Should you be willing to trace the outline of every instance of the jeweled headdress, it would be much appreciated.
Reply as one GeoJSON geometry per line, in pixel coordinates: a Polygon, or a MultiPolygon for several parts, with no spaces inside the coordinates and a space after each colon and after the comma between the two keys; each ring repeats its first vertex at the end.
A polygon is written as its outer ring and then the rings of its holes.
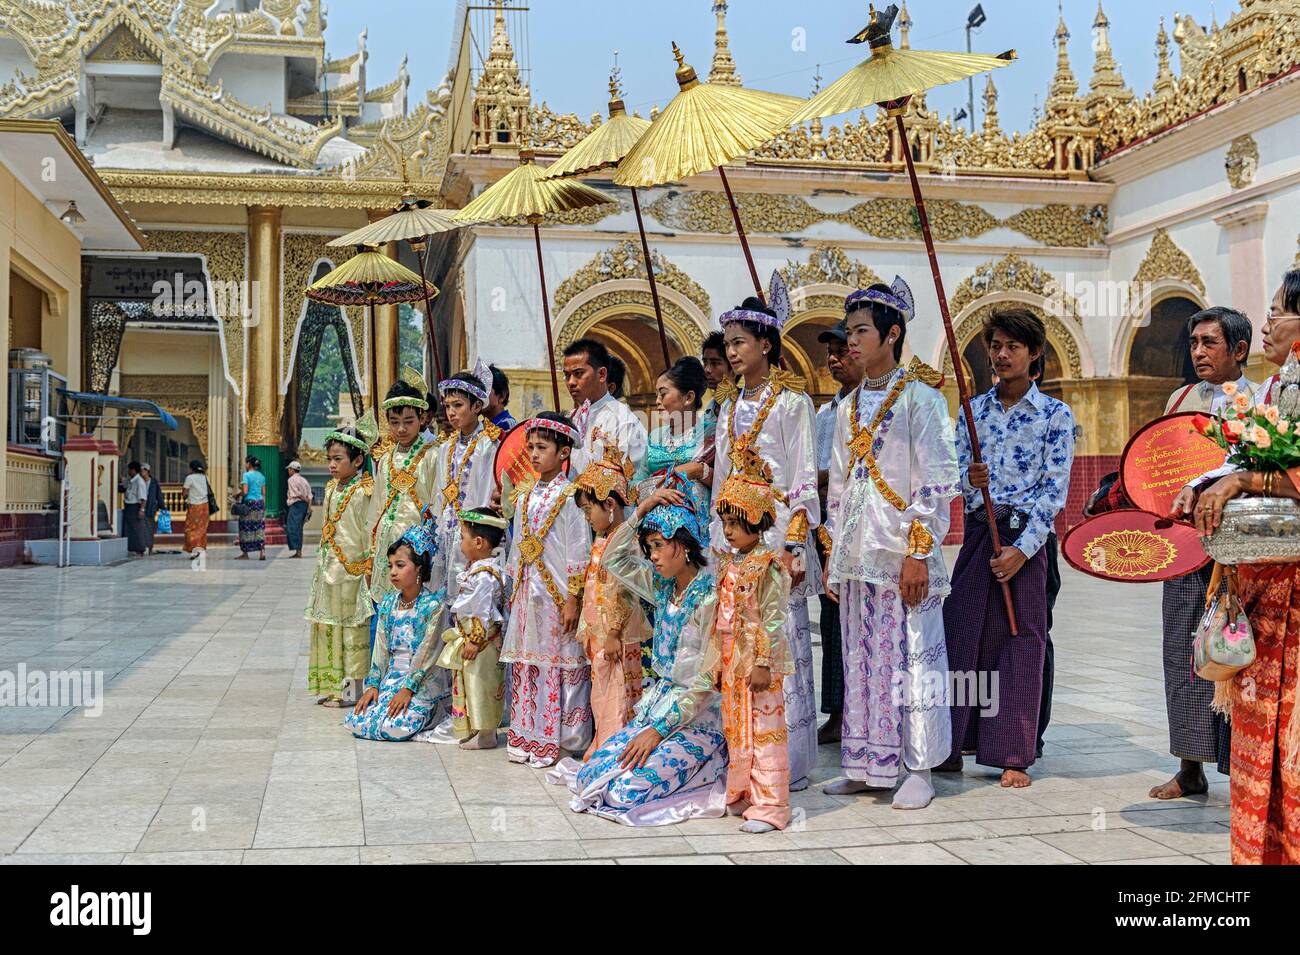
{"type": "Polygon", "coordinates": [[[725,480],[715,503],[717,513],[741,517],[752,526],[757,526],[765,513],[775,520],[778,493],[772,486],[773,475],[769,465],[750,447],[742,447],[732,457],[736,465],[731,475],[725,480]]]}
{"type": "Polygon", "coordinates": [[[526,420],[523,425],[526,434],[535,430],[550,430],[569,438],[575,446],[579,444],[581,439],[577,430],[570,423],[544,418],[537,417],[526,420]]]}
{"type": "Polygon", "coordinates": [[[608,499],[611,493],[616,491],[625,504],[635,503],[635,489],[630,489],[630,482],[635,472],[631,459],[621,451],[616,442],[609,440],[605,443],[603,458],[590,463],[575,482],[575,487],[588,493],[598,501],[603,502],[608,499]]]}
{"type": "MultiPolygon", "coordinates": [[[[641,525],[642,530],[657,531],[667,540],[684,527],[701,546],[707,548],[708,542],[707,527],[701,519],[700,513],[690,505],[661,504],[652,509],[642,518],[641,525]]],[[[694,489],[674,470],[669,475],[664,485],[682,492],[689,501],[696,501],[694,489]]]]}
{"type": "Polygon", "coordinates": [[[384,400],[381,404],[381,409],[385,412],[399,407],[410,406],[426,411],[430,408],[426,396],[428,392],[428,387],[422,375],[410,366],[404,366],[401,371],[399,379],[414,388],[420,397],[404,395],[395,396],[384,400]]]}
{"type": "Polygon", "coordinates": [[[855,303],[863,301],[874,302],[896,310],[903,315],[905,322],[910,322],[915,316],[915,305],[913,296],[909,286],[901,276],[896,275],[888,291],[872,288],[855,290],[846,296],[845,307],[846,314],[855,303]]]}
{"type": "Polygon", "coordinates": [[[440,381],[438,385],[438,391],[441,396],[445,396],[449,391],[460,391],[468,394],[482,404],[487,403],[492,390],[492,376],[490,368],[479,357],[474,368],[470,374],[476,379],[477,383],[472,383],[462,378],[451,378],[440,381]]]}
{"type": "Polygon", "coordinates": [[[418,557],[427,554],[436,555],[438,551],[435,528],[432,521],[412,526],[400,538],[399,543],[404,543],[410,546],[418,557]]]}
{"type": "Polygon", "coordinates": [[[720,322],[723,326],[736,321],[750,322],[774,328],[780,332],[790,316],[791,306],[787,286],[779,271],[774,270],[770,281],[767,299],[769,308],[774,312],[775,316],[763,312],[742,308],[736,308],[723,313],[720,317],[720,322]]]}
{"type": "Polygon", "coordinates": [[[322,443],[323,448],[333,441],[337,441],[348,445],[368,454],[379,436],[379,428],[376,421],[373,408],[366,410],[364,415],[355,422],[353,428],[357,434],[348,434],[340,430],[331,431],[325,437],[322,443]]]}

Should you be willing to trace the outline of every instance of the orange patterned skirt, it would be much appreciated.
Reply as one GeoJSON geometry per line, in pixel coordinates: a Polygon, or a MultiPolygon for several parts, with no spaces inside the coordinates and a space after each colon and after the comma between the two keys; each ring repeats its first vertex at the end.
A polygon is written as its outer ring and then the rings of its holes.
{"type": "Polygon", "coordinates": [[[1231,786],[1231,847],[1233,864],[1300,864],[1300,714],[1296,713],[1297,680],[1300,669],[1300,566],[1293,564],[1243,565],[1238,569],[1241,602],[1249,618],[1257,648],[1257,661],[1233,678],[1231,687],[1232,759],[1231,786]]]}

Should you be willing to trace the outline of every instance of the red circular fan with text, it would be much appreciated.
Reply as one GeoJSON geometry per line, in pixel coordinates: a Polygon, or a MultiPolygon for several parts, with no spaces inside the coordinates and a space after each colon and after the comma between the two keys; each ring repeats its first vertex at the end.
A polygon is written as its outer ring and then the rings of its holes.
{"type": "Polygon", "coordinates": [[[1061,543],[1062,554],[1075,569],[1101,579],[1120,582],[1145,583],[1169,580],[1198,570],[1209,560],[1196,529],[1189,524],[1168,521],[1142,510],[1123,509],[1107,512],[1084,521],[1067,532],[1061,543]]]}
{"type": "MultiPolygon", "coordinates": [[[[521,421],[503,436],[494,459],[494,472],[498,488],[504,488],[518,485],[524,478],[536,476],[529,458],[526,443],[528,437],[521,421]]],[[[568,474],[569,465],[566,461],[562,469],[568,474]]]]}
{"type": "Polygon", "coordinates": [[[1138,430],[1126,445],[1121,459],[1120,476],[1124,494],[1134,507],[1162,517],[1169,514],[1174,500],[1183,486],[1201,475],[1222,465],[1226,457],[1226,452],[1213,441],[1195,430],[1192,423],[1198,415],[1189,411],[1159,417],[1138,430]]]}

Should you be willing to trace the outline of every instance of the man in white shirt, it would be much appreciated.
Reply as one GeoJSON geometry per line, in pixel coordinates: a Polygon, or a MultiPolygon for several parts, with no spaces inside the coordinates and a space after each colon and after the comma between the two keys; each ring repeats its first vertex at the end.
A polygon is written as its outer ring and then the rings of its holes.
{"type": "Polygon", "coordinates": [[[137,461],[130,461],[128,465],[128,478],[123,482],[124,528],[128,543],[128,551],[132,556],[139,557],[143,556],[148,546],[147,534],[144,513],[144,505],[148,492],[148,486],[141,474],[141,464],[137,461]]]}
{"type": "MultiPolygon", "coordinates": [[[[857,386],[861,379],[861,372],[853,361],[847,345],[847,323],[841,319],[837,324],[819,334],[818,341],[827,347],[827,368],[840,389],[816,412],[816,461],[818,472],[818,488],[823,515],[827,512],[826,494],[834,440],[838,406],[857,386]]],[[[841,645],[841,630],[838,604],[823,594],[819,594],[820,607],[819,622],[822,651],[821,711],[829,716],[818,732],[818,745],[840,742],[843,704],[843,675],[841,645]]],[[[822,560],[824,566],[829,558],[829,551],[823,547],[822,560]]]]}
{"type": "Polygon", "coordinates": [[[615,441],[620,450],[630,458],[634,468],[640,468],[646,454],[648,441],[645,426],[628,406],[611,395],[609,389],[610,353],[602,343],[593,339],[578,339],[565,348],[563,362],[565,385],[575,405],[570,417],[580,436],[580,444],[572,450],[570,474],[580,474],[590,462],[602,459],[606,441],[615,441]]]}

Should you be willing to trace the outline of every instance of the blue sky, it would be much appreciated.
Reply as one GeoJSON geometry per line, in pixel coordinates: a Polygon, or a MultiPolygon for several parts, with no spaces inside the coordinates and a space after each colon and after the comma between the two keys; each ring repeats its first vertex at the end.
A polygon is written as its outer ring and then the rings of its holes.
{"type": "MultiPolygon", "coordinates": [[[[584,118],[605,108],[607,75],[617,49],[627,104],[646,115],[652,103],[665,104],[675,91],[670,43],[675,39],[703,77],[712,58],[714,21],[709,0],[515,0],[507,5],[528,7],[530,65],[534,103],[545,101],[557,112],[575,112],[584,118]]],[[[850,68],[866,51],[843,41],[866,24],[868,4],[854,0],[730,0],[727,20],[731,51],[746,86],[803,96],[809,95],[819,63],[824,85],[850,68]]],[[[370,85],[388,82],[403,54],[409,54],[413,103],[442,79],[447,67],[456,3],[452,0],[334,0],[329,5],[327,40],[330,57],[352,53],[359,31],[368,26],[370,85]]],[[[974,50],[992,53],[1015,47],[1020,60],[997,74],[1000,122],[1007,131],[1028,129],[1036,99],[1041,104],[1055,69],[1057,4],[1048,0],[981,0],[988,22],[972,36],[974,50]]],[[[1156,72],[1155,37],[1161,15],[1172,35],[1174,9],[1208,27],[1213,9],[1222,24],[1237,6],[1224,0],[1177,0],[1176,7],[1157,0],[1103,0],[1111,25],[1111,40],[1125,80],[1140,95],[1149,90],[1156,72]]],[[[908,0],[913,48],[964,50],[966,16],[975,0],[908,0]]],[[[1065,0],[1071,65],[1083,90],[1091,73],[1095,0],[1065,0]]],[[[946,117],[966,102],[966,88],[959,84],[930,93],[929,104],[946,117]]],[[[981,80],[976,82],[977,123],[982,116],[981,80]]],[[[1177,71],[1177,45],[1171,41],[1171,57],[1177,71]]]]}

